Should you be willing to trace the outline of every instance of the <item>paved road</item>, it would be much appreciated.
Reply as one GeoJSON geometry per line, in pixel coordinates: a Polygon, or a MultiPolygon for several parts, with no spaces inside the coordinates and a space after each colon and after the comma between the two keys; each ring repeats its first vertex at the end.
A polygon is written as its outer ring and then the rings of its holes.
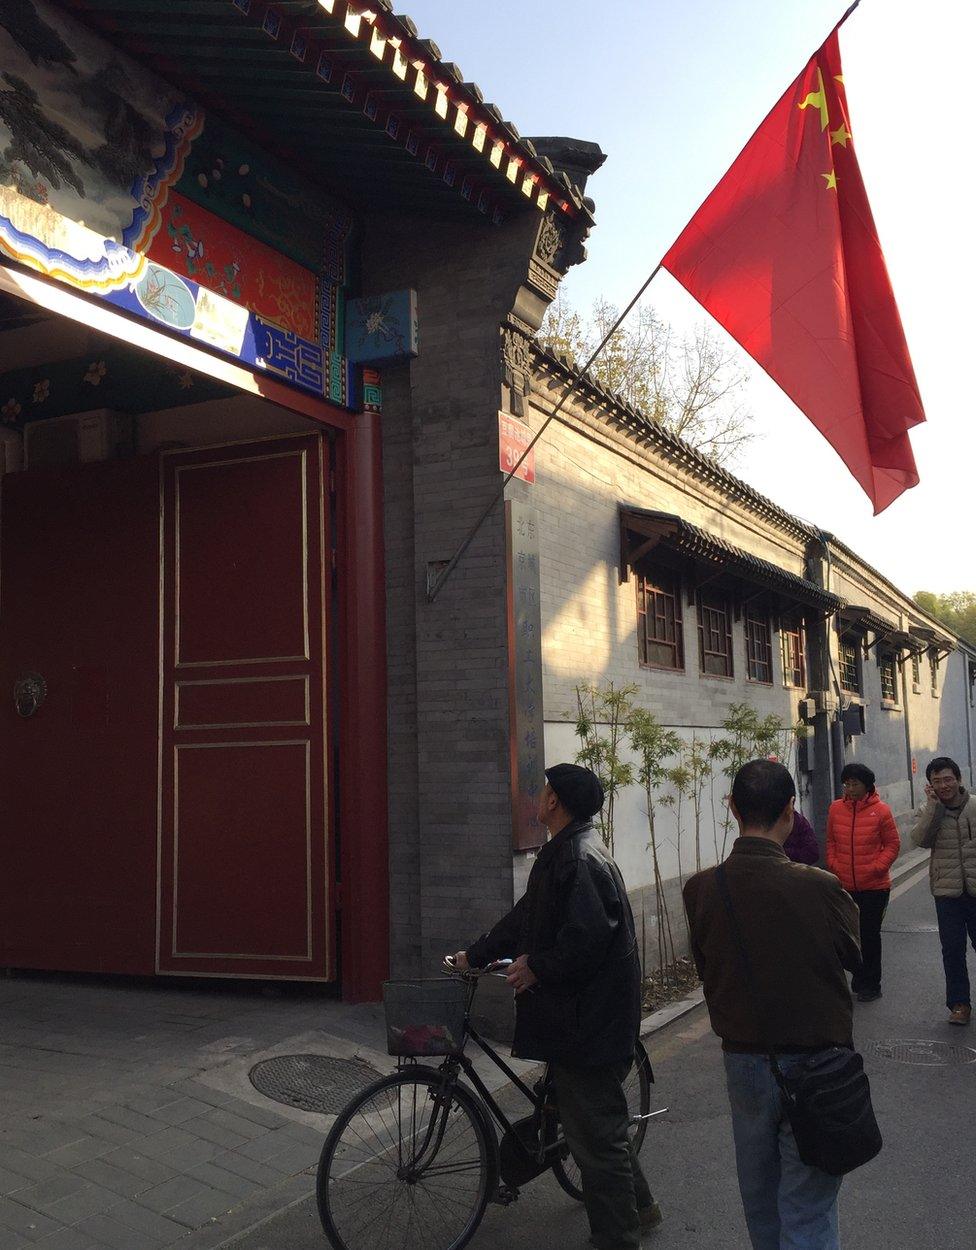
{"type": "MultiPolygon", "coordinates": [[[[844,1250],[975,1250],[976,1223],[971,1212],[976,1185],[975,1063],[933,1066],[869,1056],[868,1068],[887,1146],[880,1158],[845,1181],[841,1201],[844,1250]]],[[[645,1167],[666,1214],[666,1224],[644,1244],[653,1250],[748,1250],[735,1181],[730,1129],[718,1044],[701,1009],[652,1038],[651,1052],[658,1080],[654,1095],[670,1106],[669,1114],[651,1125],[642,1155],[645,1167]]],[[[886,1040],[942,1041],[957,1046],[976,1046],[974,1033],[945,1024],[940,954],[925,872],[899,885],[884,925],[885,997],[875,1004],[857,1005],[856,1028],[859,1045],[886,1040]]],[[[471,1245],[474,1250],[585,1250],[587,1229],[583,1215],[546,1174],[525,1189],[519,1202],[507,1209],[492,1207],[471,1245]]],[[[306,1200],[230,1244],[237,1250],[311,1250],[325,1245],[312,1204],[306,1200]]]]}

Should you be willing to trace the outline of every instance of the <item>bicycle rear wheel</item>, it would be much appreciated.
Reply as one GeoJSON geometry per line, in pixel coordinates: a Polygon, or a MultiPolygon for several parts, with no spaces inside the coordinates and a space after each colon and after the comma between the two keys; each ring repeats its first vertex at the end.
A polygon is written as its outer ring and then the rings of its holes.
{"type": "Polygon", "coordinates": [[[335,1250],[461,1250],[473,1234],[483,1216],[492,1181],[494,1157],[485,1118],[472,1095],[434,1070],[398,1072],[367,1087],[340,1113],[324,1144],[318,1168],[316,1189],[319,1214],[325,1233],[335,1250]]]}
{"type": "MultiPolygon", "coordinates": [[[[623,1086],[631,1117],[646,1116],[650,1109],[651,1067],[647,1053],[642,1043],[638,1040],[635,1050],[634,1063],[623,1086]]],[[[583,1195],[580,1169],[571,1154],[567,1151],[566,1156],[552,1165],[552,1170],[556,1180],[564,1191],[578,1201],[583,1201],[583,1195]]],[[[639,1155],[646,1135],[647,1121],[643,1118],[630,1126],[633,1150],[639,1155]]]]}

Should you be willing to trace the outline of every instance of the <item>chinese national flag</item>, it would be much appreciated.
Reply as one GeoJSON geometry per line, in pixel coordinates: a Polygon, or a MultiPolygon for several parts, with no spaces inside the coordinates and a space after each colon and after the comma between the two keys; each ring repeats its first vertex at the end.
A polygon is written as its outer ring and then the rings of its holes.
{"type": "Polygon", "coordinates": [[[925,419],[909,353],[853,147],[836,29],[784,94],[661,262],[782,388],[829,441],[880,512],[919,479],[907,431],[925,419]]]}

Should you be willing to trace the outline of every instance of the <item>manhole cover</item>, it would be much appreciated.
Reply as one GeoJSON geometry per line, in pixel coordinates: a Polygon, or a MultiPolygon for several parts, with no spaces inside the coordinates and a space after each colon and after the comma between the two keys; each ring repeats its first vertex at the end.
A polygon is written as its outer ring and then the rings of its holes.
{"type": "Polygon", "coordinates": [[[917,934],[924,933],[934,933],[938,932],[938,924],[917,924],[915,925],[885,925],[883,931],[889,933],[917,934]]]}
{"type": "Polygon", "coordinates": [[[250,1070],[249,1079],[257,1090],[272,1100],[307,1111],[329,1114],[339,1113],[354,1094],[381,1075],[377,1070],[364,1061],[312,1054],[278,1056],[259,1062],[250,1070]]]}
{"type": "Polygon", "coordinates": [[[908,1064],[927,1066],[940,1066],[971,1063],[976,1061],[976,1049],[938,1041],[918,1040],[867,1041],[863,1047],[863,1054],[908,1064]]]}

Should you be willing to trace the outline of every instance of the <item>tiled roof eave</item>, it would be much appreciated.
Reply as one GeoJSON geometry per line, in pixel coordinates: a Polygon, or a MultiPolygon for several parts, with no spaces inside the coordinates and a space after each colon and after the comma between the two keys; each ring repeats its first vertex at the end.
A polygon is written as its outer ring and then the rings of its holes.
{"type": "Polygon", "coordinates": [[[620,508],[621,525],[636,525],[642,533],[657,534],[660,543],[682,556],[703,563],[711,564],[773,592],[825,613],[834,612],[843,605],[844,600],[799,575],[752,554],[708,532],[676,515],[622,504],[620,508]]]}
{"type": "MultiPolygon", "coordinates": [[[[652,446],[656,452],[694,477],[774,524],[783,531],[806,542],[820,537],[817,530],[788,512],[676,436],[618,395],[604,387],[591,377],[585,377],[574,392],[598,416],[643,445],[652,446]]],[[[535,341],[532,346],[538,366],[567,380],[577,376],[578,370],[569,357],[560,357],[535,341]]]]}

